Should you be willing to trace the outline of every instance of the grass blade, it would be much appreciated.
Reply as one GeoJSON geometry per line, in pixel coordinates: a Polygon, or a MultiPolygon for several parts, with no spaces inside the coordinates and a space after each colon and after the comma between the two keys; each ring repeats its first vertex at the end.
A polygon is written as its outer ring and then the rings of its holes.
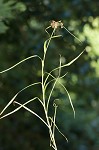
{"type": "Polygon", "coordinates": [[[63,26],[64,29],[77,40],[82,44],[83,42],[78,39],[80,38],[78,38],[73,34],[65,27],[63,26]]]}
{"type": "MultiPolygon", "coordinates": [[[[67,94],[72,108],[74,115],[74,119],[75,117],[75,111],[71,98],[69,93],[65,86],[57,80],[57,82],[63,87],[67,94]]],[[[56,80],[56,79],[52,74],[48,73],[49,75],[50,76],[54,79],[56,80]]]]}
{"type": "MultiPolygon", "coordinates": [[[[12,111],[8,113],[1,117],[0,118],[1,119],[2,119],[16,112],[22,108],[22,106],[19,106],[19,107],[12,111]]],[[[35,100],[36,99],[38,99],[41,103],[42,101],[37,97],[34,98],[29,100],[25,103],[22,105],[25,105],[35,100]]],[[[14,104],[14,101],[13,102],[14,104]]],[[[43,103],[42,104],[43,106],[43,103]]]]}
{"type": "Polygon", "coordinates": [[[75,62],[85,51],[87,49],[85,48],[80,54],[68,63],[63,65],[56,68],[51,71],[50,72],[48,76],[46,78],[44,84],[45,85],[51,73],[59,69],[59,68],[63,68],[69,66],[75,62]]]}
{"type": "Polygon", "coordinates": [[[56,124],[54,124],[54,122],[52,118],[50,116],[49,119],[51,119],[51,120],[58,131],[65,139],[68,143],[68,140],[65,135],[61,132],[56,124]]]}
{"type": "Polygon", "coordinates": [[[27,60],[31,59],[32,58],[37,57],[41,60],[42,60],[38,55],[34,55],[29,57],[28,57],[20,61],[11,67],[7,69],[0,72],[0,74],[1,74],[10,70],[14,68],[20,64],[26,61],[27,60]]]}
{"type": "Polygon", "coordinates": [[[1,116],[3,114],[5,110],[10,106],[8,105],[11,105],[15,99],[19,94],[20,93],[26,89],[32,86],[39,84],[41,84],[41,82],[36,82],[38,83],[34,83],[27,86],[19,91],[10,101],[4,108],[0,114],[1,116]]]}
{"type": "Polygon", "coordinates": [[[4,108],[0,114],[0,117],[9,106],[10,104],[11,106],[11,102],[12,104],[15,98],[16,98],[18,94],[16,94],[10,101],[4,108]]]}
{"type": "Polygon", "coordinates": [[[21,106],[28,111],[34,115],[38,118],[49,128],[48,124],[36,113],[27,107],[16,101],[13,102],[21,106]]]}

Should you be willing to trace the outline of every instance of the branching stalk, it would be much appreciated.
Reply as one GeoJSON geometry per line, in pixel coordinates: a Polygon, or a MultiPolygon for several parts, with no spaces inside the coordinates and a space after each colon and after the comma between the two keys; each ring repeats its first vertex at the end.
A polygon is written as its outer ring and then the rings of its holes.
{"type": "Polygon", "coordinates": [[[24,59],[20,61],[11,67],[7,69],[0,72],[0,74],[1,74],[10,70],[14,68],[20,64],[30,59],[35,58],[39,58],[41,62],[42,72],[42,77],[41,82],[39,82],[33,83],[25,87],[15,94],[14,96],[4,108],[1,112],[0,115],[0,119],[2,119],[16,112],[22,108],[23,108],[40,119],[48,128],[49,130],[50,142],[50,146],[55,150],[57,150],[57,147],[55,139],[55,127],[58,131],[66,140],[68,143],[68,140],[64,135],[59,129],[56,124],[56,119],[57,107],[58,107],[54,102],[53,104],[54,108],[54,112],[53,117],[50,117],[49,114],[49,106],[52,95],[57,82],[61,85],[65,92],[68,96],[70,103],[71,106],[75,117],[75,110],[69,93],[67,89],[59,80],[65,77],[67,73],[62,76],[61,77],[61,72],[62,68],[69,66],[75,62],[83,53],[85,50],[85,49],[77,56],[72,60],[69,63],[62,65],[61,60],[61,54],[60,57],[59,66],[50,71],[49,73],[45,72],[45,65],[46,56],[51,40],[55,38],[62,36],[60,35],[54,35],[57,28],[60,27],[64,29],[71,35],[75,38],[81,43],[82,43],[79,39],[66,28],[61,21],[57,21],[57,22],[53,20],[51,23],[51,25],[45,29],[45,30],[50,37],[44,43],[44,49],[43,60],[40,56],[36,55],[31,56],[24,59]],[[15,101],[16,97],[22,92],[28,88],[33,86],[35,85],[40,85],[42,89],[42,99],[35,97],[22,104],[17,101],[15,101]],[[45,116],[45,120],[35,112],[26,106],[28,104],[31,102],[35,101],[33,100],[38,100],[42,106],[44,110],[45,116]],[[10,112],[3,115],[3,114],[6,110],[12,103],[19,105],[17,108],[10,112]],[[52,87],[49,95],[47,99],[46,97],[46,93],[48,85],[54,81],[54,83],[52,87]],[[55,77],[51,74],[58,69],[58,77],[55,77]],[[48,32],[47,29],[49,29],[50,28],[54,29],[53,30],[51,36],[48,32]],[[45,79],[45,73],[47,74],[47,77],[45,79]],[[52,77],[51,81],[50,79],[49,81],[49,77],[52,77]]]}

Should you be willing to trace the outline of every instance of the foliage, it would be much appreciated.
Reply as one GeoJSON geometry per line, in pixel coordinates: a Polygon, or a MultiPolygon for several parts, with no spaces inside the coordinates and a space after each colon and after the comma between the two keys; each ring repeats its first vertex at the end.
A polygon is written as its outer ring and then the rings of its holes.
{"type": "Polygon", "coordinates": [[[2,33],[6,32],[7,28],[8,30],[8,25],[7,25],[9,21],[9,20],[13,18],[12,12],[13,8],[12,5],[13,7],[14,1],[13,0],[6,2],[3,1],[5,0],[1,0],[0,3],[0,33],[2,33]]]}

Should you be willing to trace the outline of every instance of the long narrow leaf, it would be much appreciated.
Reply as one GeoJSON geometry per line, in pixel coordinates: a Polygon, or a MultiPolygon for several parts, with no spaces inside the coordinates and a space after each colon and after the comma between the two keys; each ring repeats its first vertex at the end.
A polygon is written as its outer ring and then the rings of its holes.
{"type": "Polygon", "coordinates": [[[63,26],[64,29],[71,35],[76,39],[82,44],[82,41],[78,40],[80,39],[78,38],[73,34],[65,27],[63,26]]]}
{"type": "Polygon", "coordinates": [[[28,111],[33,114],[37,117],[49,128],[48,124],[36,113],[27,107],[16,101],[13,103],[15,103],[21,106],[28,111]]]}
{"type": "Polygon", "coordinates": [[[48,110],[49,104],[52,93],[54,89],[57,82],[57,78],[54,83],[50,93],[47,101],[47,112],[48,110]]]}
{"type": "Polygon", "coordinates": [[[46,53],[51,40],[51,39],[61,37],[62,35],[53,36],[53,35],[55,31],[55,29],[54,29],[49,39],[47,39],[44,43],[44,61],[45,59],[46,53]]]}
{"type": "MultiPolygon", "coordinates": [[[[16,112],[22,108],[22,106],[19,106],[19,107],[8,113],[1,117],[0,118],[1,119],[2,119],[16,112]]],[[[22,105],[26,105],[31,102],[35,100],[36,99],[38,99],[41,103],[41,100],[37,97],[34,98],[29,100],[25,103],[22,105]]],[[[42,103],[42,105],[43,105],[43,104],[42,103]]]]}
{"type": "MultiPolygon", "coordinates": [[[[45,89],[46,91],[47,86],[53,81],[56,79],[53,79],[51,80],[47,83],[46,82],[45,89]]],[[[61,79],[64,78],[67,74],[69,72],[66,73],[62,76],[58,77],[61,79]]],[[[45,72],[45,73],[49,75],[48,72],[45,72]]]]}
{"type": "Polygon", "coordinates": [[[26,89],[32,86],[39,84],[41,84],[41,82],[36,82],[38,83],[34,83],[27,86],[19,91],[10,101],[4,108],[0,114],[1,116],[3,114],[5,110],[10,106],[8,105],[11,105],[15,99],[19,94],[20,93],[26,89]]]}
{"type": "Polygon", "coordinates": [[[14,68],[20,64],[26,61],[27,60],[28,60],[32,58],[37,57],[41,60],[42,60],[38,55],[34,55],[29,57],[28,57],[22,60],[11,67],[7,69],[0,72],[0,74],[1,74],[10,70],[14,68]]]}
{"type": "Polygon", "coordinates": [[[69,66],[75,62],[85,51],[87,49],[84,49],[80,54],[68,63],[63,65],[60,67],[58,67],[52,70],[51,73],[56,70],[60,68],[63,68],[69,66]]]}
{"type": "Polygon", "coordinates": [[[51,71],[50,72],[48,76],[46,78],[44,84],[45,85],[51,73],[59,69],[59,68],[63,68],[69,66],[75,62],[85,51],[87,49],[84,49],[80,54],[68,63],[63,65],[60,67],[60,66],[56,68],[51,71]]]}
{"type": "Polygon", "coordinates": [[[16,94],[10,101],[4,108],[1,112],[0,114],[1,116],[4,112],[9,106],[10,104],[11,106],[11,102],[12,104],[15,98],[16,98],[18,94],[16,94]]]}
{"type": "MultiPolygon", "coordinates": [[[[67,94],[72,108],[73,109],[74,117],[75,119],[75,111],[71,98],[69,93],[65,86],[57,80],[58,83],[63,87],[67,94]]],[[[56,81],[56,79],[52,74],[49,73],[48,72],[49,76],[53,77],[56,81]]]]}
{"type": "Polygon", "coordinates": [[[61,132],[56,124],[54,124],[54,122],[52,118],[50,116],[49,119],[51,119],[51,120],[58,131],[65,139],[68,143],[68,140],[65,135],[61,132]]]}

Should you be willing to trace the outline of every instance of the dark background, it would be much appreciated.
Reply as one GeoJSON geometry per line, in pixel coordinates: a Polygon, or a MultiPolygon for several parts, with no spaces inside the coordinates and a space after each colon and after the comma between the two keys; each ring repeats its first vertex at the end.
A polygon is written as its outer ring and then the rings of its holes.
{"type": "MultiPolygon", "coordinates": [[[[57,30],[56,34],[62,34],[63,38],[58,38],[52,41],[47,54],[46,65],[45,67],[48,72],[59,65],[59,55],[60,53],[64,64],[70,61],[74,58],[86,47],[86,52],[74,63],[69,67],[62,69],[62,74],[68,73],[66,77],[62,81],[70,93],[76,112],[76,117],[74,120],[72,110],[67,96],[58,84],[53,94],[53,98],[58,97],[60,98],[57,116],[57,124],[61,131],[65,134],[69,141],[68,144],[63,137],[56,131],[56,142],[59,150],[99,150],[99,0],[93,0],[56,0],[0,0],[0,71],[1,71],[13,65],[19,61],[31,55],[38,54],[41,58],[43,55],[43,43],[48,37],[44,29],[49,26],[51,20],[62,20],[64,26],[83,41],[83,45],[79,45],[78,41],[73,38],[66,30],[62,29],[57,30]]],[[[49,150],[53,149],[48,145],[50,144],[48,130],[44,124],[37,118],[22,108],[20,111],[4,119],[0,120],[0,150],[42,150],[44,149],[49,150]]],[[[15,94],[24,87],[35,82],[41,81],[41,65],[39,60],[34,58],[7,72],[0,75],[0,112],[15,94]]],[[[27,89],[17,97],[17,101],[23,103],[31,98],[35,96],[41,97],[41,88],[38,86],[27,89]]],[[[37,101],[28,106],[31,108],[41,116],[44,117],[44,113],[42,107],[37,101]]],[[[12,104],[5,113],[9,112],[15,108],[12,104]]],[[[51,89],[51,84],[48,89],[48,94],[51,89]]],[[[52,29],[48,29],[49,33],[51,33],[52,29]]],[[[53,107],[51,102],[50,107],[53,107]]]]}

